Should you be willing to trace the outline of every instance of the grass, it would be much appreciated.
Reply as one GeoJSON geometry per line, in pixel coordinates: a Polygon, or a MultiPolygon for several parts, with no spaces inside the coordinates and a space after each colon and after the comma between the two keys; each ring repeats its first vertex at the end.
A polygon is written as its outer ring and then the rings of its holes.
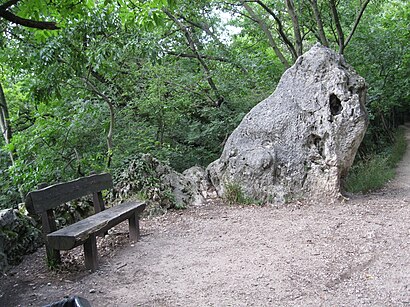
{"type": "Polygon", "coordinates": [[[244,205],[262,205],[262,203],[246,196],[241,187],[238,183],[227,182],[225,185],[225,189],[224,193],[223,198],[229,205],[233,205],[237,204],[244,205]]]}
{"type": "Polygon", "coordinates": [[[360,161],[352,167],[346,180],[345,185],[346,191],[353,193],[361,192],[365,193],[371,191],[376,190],[382,187],[390,180],[394,178],[395,174],[395,169],[405,153],[407,148],[407,144],[404,133],[404,130],[400,129],[395,133],[395,142],[382,153],[374,155],[367,159],[360,161]]]}
{"type": "Polygon", "coordinates": [[[225,184],[225,189],[223,197],[226,202],[231,205],[236,204],[242,204],[246,203],[246,198],[242,189],[239,184],[229,182],[225,184]]]}

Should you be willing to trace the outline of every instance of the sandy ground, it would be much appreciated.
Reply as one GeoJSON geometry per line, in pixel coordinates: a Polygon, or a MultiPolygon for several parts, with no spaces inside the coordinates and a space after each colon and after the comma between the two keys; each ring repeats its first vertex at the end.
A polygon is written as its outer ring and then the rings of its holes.
{"type": "MultiPolygon", "coordinates": [[[[142,221],[142,237],[140,242],[133,244],[127,242],[125,225],[118,227],[105,239],[100,241],[101,267],[95,274],[84,270],[80,249],[65,255],[67,262],[59,272],[51,272],[44,266],[44,248],[27,257],[22,264],[14,268],[0,279],[0,306],[41,306],[69,295],[78,295],[88,299],[93,306],[410,306],[410,149],[399,166],[396,179],[383,190],[365,196],[355,196],[343,203],[331,204],[310,204],[296,203],[283,206],[227,206],[217,202],[205,206],[167,214],[161,217],[142,221]]],[[[406,137],[410,140],[410,126],[406,137]]]]}

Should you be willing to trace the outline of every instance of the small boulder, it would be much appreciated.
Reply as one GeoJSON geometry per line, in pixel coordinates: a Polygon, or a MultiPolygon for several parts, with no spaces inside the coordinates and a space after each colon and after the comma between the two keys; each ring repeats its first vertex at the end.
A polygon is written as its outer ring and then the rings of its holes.
{"type": "Polygon", "coordinates": [[[33,219],[15,209],[5,209],[0,211],[0,271],[5,270],[8,264],[14,265],[19,263],[23,258],[24,255],[34,252],[43,242],[41,232],[35,227],[35,223],[33,219]]]}

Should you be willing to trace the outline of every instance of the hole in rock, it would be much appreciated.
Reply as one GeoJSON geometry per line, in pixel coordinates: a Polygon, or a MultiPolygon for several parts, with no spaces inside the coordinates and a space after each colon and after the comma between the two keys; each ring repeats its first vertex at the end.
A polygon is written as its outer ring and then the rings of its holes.
{"type": "Polygon", "coordinates": [[[339,115],[341,112],[343,108],[340,100],[335,94],[331,94],[329,100],[330,111],[333,116],[339,115]]]}
{"type": "Polygon", "coordinates": [[[310,142],[311,146],[314,146],[321,157],[324,157],[324,143],[321,137],[317,135],[313,134],[312,133],[309,137],[309,144],[310,142]]]}

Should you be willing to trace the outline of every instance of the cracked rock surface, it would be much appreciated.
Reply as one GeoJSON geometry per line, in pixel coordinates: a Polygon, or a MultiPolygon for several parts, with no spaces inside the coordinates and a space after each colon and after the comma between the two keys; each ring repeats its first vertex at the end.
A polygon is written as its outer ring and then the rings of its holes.
{"type": "Polygon", "coordinates": [[[269,97],[254,107],[244,118],[228,139],[220,158],[208,166],[207,172],[219,195],[223,196],[226,187],[230,184],[239,185],[247,197],[254,199],[281,202],[308,197],[312,199],[335,198],[340,195],[340,181],[347,173],[353,161],[368,124],[367,114],[364,106],[366,98],[366,85],[364,79],[358,75],[342,56],[327,48],[316,45],[300,57],[293,66],[284,73],[274,93],[269,97]]]}

